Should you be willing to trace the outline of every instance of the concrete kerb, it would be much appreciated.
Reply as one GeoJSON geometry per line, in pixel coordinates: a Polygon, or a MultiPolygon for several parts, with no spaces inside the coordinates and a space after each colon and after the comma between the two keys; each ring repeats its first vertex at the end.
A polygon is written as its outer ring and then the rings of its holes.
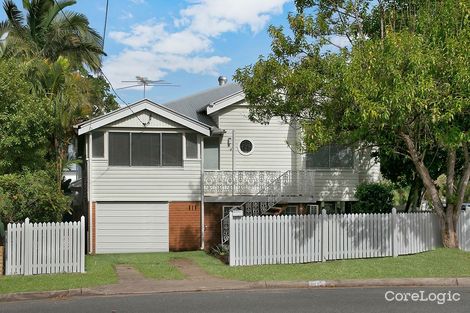
{"type": "Polygon", "coordinates": [[[82,296],[92,296],[101,295],[103,294],[88,288],[76,288],[78,289],[61,290],[53,291],[31,292],[24,292],[4,294],[0,295],[0,302],[16,301],[45,299],[54,298],[64,298],[82,296]]]}
{"type": "Polygon", "coordinates": [[[236,290],[276,289],[303,288],[343,288],[366,287],[470,287],[470,277],[464,277],[462,278],[416,278],[394,279],[334,280],[293,281],[260,281],[247,283],[244,287],[234,287],[228,280],[226,287],[214,289],[197,287],[180,289],[162,289],[150,290],[143,292],[121,292],[117,291],[112,293],[106,292],[92,288],[83,288],[57,291],[13,293],[0,295],[0,302],[31,300],[35,300],[51,298],[63,298],[83,296],[106,296],[132,294],[173,293],[171,292],[194,292],[213,291],[236,290]]]}
{"type": "Polygon", "coordinates": [[[458,286],[457,278],[409,278],[403,279],[397,278],[399,279],[370,279],[348,280],[339,280],[317,281],[309,281],[309,287],[313,288],[326,287],[414,287],[437,286],[441,286],[445,287],[450,286],[458,286]]]}

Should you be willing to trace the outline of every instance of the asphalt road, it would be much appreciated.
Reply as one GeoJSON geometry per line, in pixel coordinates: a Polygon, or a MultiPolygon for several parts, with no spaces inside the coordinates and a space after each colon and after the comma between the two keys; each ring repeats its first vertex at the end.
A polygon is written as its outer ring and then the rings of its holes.
{"type": "Polygon", "coordinates": [[[323,313],[334,312],[386,313],[401,312],[421,312],[430,313],[439,312],[466,313],[470,312],[470,288],[375,288],[351,288],[347,289],[302,289],[213,292],[183,293],[156,294],[150,295],[102,297],[81,297],[70,299],[55,299],[4,303],[0,303],[0,312],[31,312],[38,313],[45,312],[50,313],[59,312],[76,313],[95,312],[104,313],[111,312],[115,313],[134,312],[183,312],[200,313],[264,312],[274,313],[319,312],[323,313]],[[429,300],[426,302],[411,301],[412,295],[404,294],[417,292],[416,297],[429,300]],[[409,298],[409,302],[399,301],[387,301],[384,296],[388,290],[387,299],[400,299],[409,298]],[[437,304],[438,300],[445,303],[437,304]]]}

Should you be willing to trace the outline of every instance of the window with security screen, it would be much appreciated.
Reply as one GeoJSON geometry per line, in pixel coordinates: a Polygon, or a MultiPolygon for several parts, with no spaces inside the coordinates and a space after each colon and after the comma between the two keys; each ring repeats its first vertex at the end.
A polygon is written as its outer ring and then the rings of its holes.
{"type": "Polygon", "coordinates": [[[93,132],[92,135],[92,157],[95,158],[103,158],[104,156],[104,132],[93,132]]]}
{"type": "Polygon", "coordinates": [[[110,132],[108,137],[109,145],[109,166],[130,166],[130,133],[120,132],[110,132]]]}
{"type": "Polygon", "coordinates": [[[186,158],[189,159],[197,159],[198,157],[198,149],[197,134],[193,133],[187,133],[185,134],[186,144],[186,158]]]}
{"type": "Polygon", "coordinates": [[[131,158],[132,166],[157,166],[161,164],[160,155],[160,134],[150,133],[132,133],[131,141],[132,147],[131,149],[132,153],[131,158]]]}
{"type": "Polygon", "coordinates": [[[174,133],[140,133],[118,132],[109,132],[108,143],[109,165],[113,166],[183,166],[183,139],[182,134],[174,133]]]}
{"type": "Polygon", "coordinates": [[[353,168],[354,162],[354,152],[352,148],[347,146],[334,144],[330,144],[321,148],[317,151],[313,153],[308,153],[306,157],[306,169],[331,168],[353,168]]]}
{"type": "Polygon", "coordinates": [[[182,166],[183,164],[182,134],[162,134],[162,166],[182,166]]]}
{"type": "Polygon", "coordinates": [[[309,168],[329,168],[330,166],[329,155],[330,151],[329,150],[329,146],[326,146],[321,148],[317,151],[313,153],[308,153],[306,157],[306,167],[309,168]]]}

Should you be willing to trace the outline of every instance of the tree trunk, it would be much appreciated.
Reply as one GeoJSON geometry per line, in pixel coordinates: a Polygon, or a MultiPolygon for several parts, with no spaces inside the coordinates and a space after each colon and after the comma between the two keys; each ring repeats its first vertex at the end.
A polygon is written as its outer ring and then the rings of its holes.
{"type": "Polygon", "coordinates": [[[458,242],[457,227],[458,215],[454,214],[453,205],[449,205],[447,208],[446,215],[443,217],[439,216],[439,220],[441,229],[441,237],[443,246],[449,248],[458,248],[458,242]]]}
{"type": "MultiPolygon", "coordinates": [[[[463,196],[459,196],[454,199],[453,194],[447,196],[447,201],[445,207],[440,198],[438,190],[433,180],[430,175],[428,170],[416,149],[415,144],[410,136],[402,132],[400,134],[406,145],[410,157],[413,162],[427,192],[440,223],[442,243],[444,247],[453,248],[458,248],[458,239],[456,231],[456,227],[460,211],[459,203],[463,200],[463,196]]],[[[470,173],[470,168],[467,161],[464,171],[459,190],[466,187],[470,173]]],[[[465,149],[465,160],[468,161],[468,151],[465,149]]],[[[450,187],[450,183],[448,180],[448,184],[450,187]]]]}
{"type": "Polygon", "coordinates": [[[414,174],[416,175],[410,187],[410,189],[407,200],[405,208],[405,212],[409,212],[413,211],[417,206],[418,201],[419,203],[421,188],[422,188],[419,175],[414,174]]]}

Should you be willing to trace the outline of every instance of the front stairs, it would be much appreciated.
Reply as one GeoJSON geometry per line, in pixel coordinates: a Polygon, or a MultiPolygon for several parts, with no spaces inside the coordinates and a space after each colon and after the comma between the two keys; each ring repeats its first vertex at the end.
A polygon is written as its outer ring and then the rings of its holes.
{"type": "MultiPolygon", "coordinates": [[[[305,200],[307,198],[312,202],[316,201],[313,197],[314,185],[314,172],[308,171],[297,171],[287,170],[278,177],[261,188],[259,192],[240,205],[233,208],[230,210],[242,210],[244,216],[275,215],[281,214],[284,209],[276,205],[280,203],[286,203],[299,201],[299,199],[305,200]]],[[[221,221],[221,240],[222,244],[227,244],[229,240],[230,215],[225,215],[221,221]]]]}

